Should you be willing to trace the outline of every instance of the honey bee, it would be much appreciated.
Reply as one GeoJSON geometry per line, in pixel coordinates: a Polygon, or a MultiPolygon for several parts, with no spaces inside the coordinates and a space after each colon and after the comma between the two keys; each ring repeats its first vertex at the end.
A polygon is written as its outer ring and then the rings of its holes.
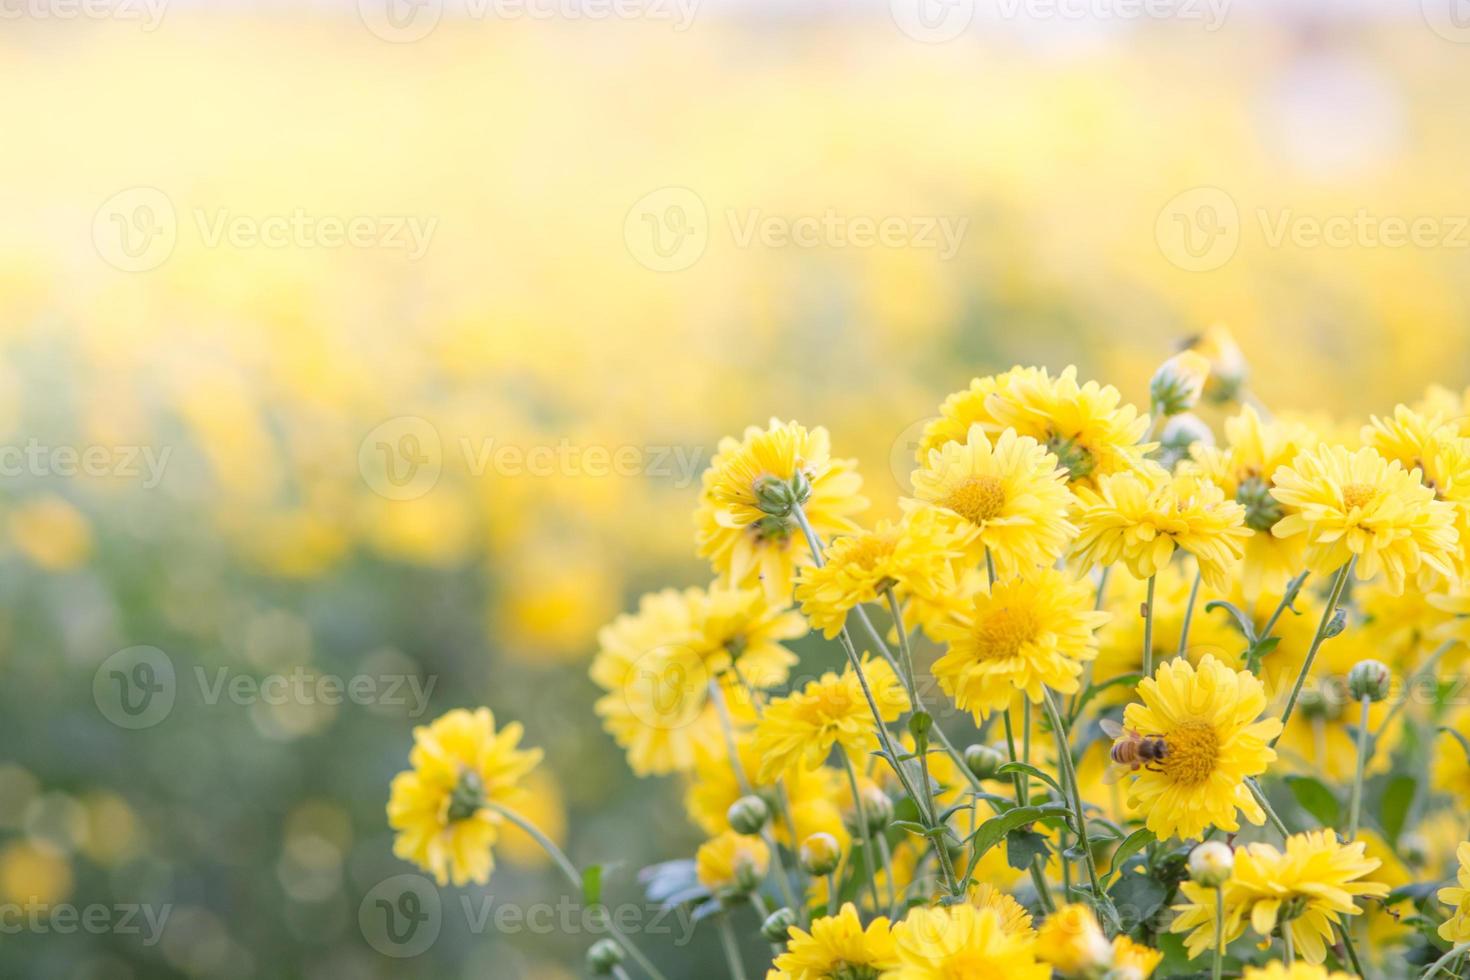
{"type": "Polygon", "coordinates": [[[1167,743],[1163,737],[1142,735],[1109,719],[1099,721],[1104,734],[1115,740],[1110,750],[1110,763],[1104,775],[1103,781],[1108,784],[1115,783],[1125,776],[1142,768],[1155,768],[1150,764],[1163,762],[1168,750],[1167,743]]]}

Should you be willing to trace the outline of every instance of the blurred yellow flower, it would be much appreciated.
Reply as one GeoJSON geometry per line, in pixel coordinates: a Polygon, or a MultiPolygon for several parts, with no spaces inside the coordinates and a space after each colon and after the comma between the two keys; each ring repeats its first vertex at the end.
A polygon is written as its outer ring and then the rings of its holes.
{"type": "Polygon", "coordinates": [[[1101,973],[1112,961],[1112,948],[1090,908],[1079,903],[1070,903],[1060,907],[1048,915],[1036,931],[1036,947],[1038,957],[1050,964],[1063,976],[1089,976],[1101,973]]]}
{"type": "Polygon", "coordinates": [[[8,903],[49,905],[64,901],[71,893],[74,881],[71,865],[64,853],[49,843],[24,838],[8,842],[0,852],[0,897],[8,903]]]}
{"type": "Polygon", "coordinates": [[[438,884],[486,883],[494,866],[492,851],[504,819],[489,804],[518,807],[526,791],[519,785],[541,760],[540,749],[518,750],[523,729],[515,722],[497,731],[492,713],[486,707],[473,710],[454,709],[427,726],[415,727],[410,769],[394,776],[387,810],[390,826],[398,832],[393,853],[433,874],[438,884]]]}
{"type": "MultiPolygon", "coordinates": [[[[850,665],[840,674],[829,672],[805,685],[801,690],[769,702],[756,728],[756,746],[761,758],[757,779],[768,783],[787,768],[799,767],[812,769],[822,764],[836,745],[861,769],[868,753],[879,747],[874,716],[858,675],[850,665]]],[[[890,722],[909,709],[909,699],[892,667],[883,659],[863,658],[862,669],[879,714],[885,722],[890,722]]]]}
{"type": "Polygon", "coordinates": [[[1340,971],[1330,971],[1318,964],[1299,961],[1290,965],[1277,961],[1272,961],[1261,967],[1246,966],[1240,980],[1354,980],[1354,975],[1340,971]]]}
{"type": "Polygon", "coordinates": [[[987,908],[996,912],[1000,918],[1002,929],[1010,935],[1028,935],[1034,933],[1031,913],[1012,896],[989,882],[978,881],[971,884],[967,897],[970,904],[978,908],[987,908]]]}
{"type": "Polygon", "coordinates": [[[768,847],[761,839],[727,831],[700,846],[696,855],[696,874],[700,884],[717,896],[729,892],[750,892],[765,876],[769,867],[770,855],[768,847]]]}
{"type": "Polygon", "coordinates": [[[1446,941],[1456,944],[1470,941],[1470,843],[1460,843],[1456,854],[1459,866],[1457,870],[1457,886],[1440,889],[1437,893],[1438,900],[1454,909],[1450,918],[1439,926],[1438,933],[1446,941]]]}
{"type": "Polygon", "coordinates": [[[7,524],[11,539],[23,555],[41,569],[52,572],[68,571],[85,563],[92,555],[93,541],[91,525],[78,509],[59,496],[49,494],[27,500],[17,505],[8,515],[7,524]]]}
{"type": "Polygon", "coordinates": [[[795,980],[827,980],[834,977],[850,978],[875,977],[897,966],[897,956],[889,920],[879,915],[864,928],[854,904],[846,903],[837,915],[814,919],[808,931],[792,926],[785,951],[776,957],[775,966],[795,980]]]}
{"type": "Polygon", "coordinates": [[[1008,980],[1050,980],[1051,967],[1037,960],[1035,939],[1032,935],[1007,933],[999,913],[990,908],[980,909],[967,904],[935,908],[915,907],[893,929],[900,966],[882,975],[882,980],[964,980],[975,977],[1004,977],[1008,980]]]}
{"type": "MultiPolygon", "coordinates": [[[[810,770],[795,766],[778,774],[778,780],[759,780],[760,757],[753,732],[745,731],[736,735],[738,763],[752,790],[764,798],[775,799],[784,791],[795,833],[787,826],[785,810],[781,804],[772,808],[772,831],[776,840],[790,846],[816,833],[831,834],[843,848],[847,846],[848,836],[838,799],[846,787],[845,775],[825,765],[810,770]]],[[[727,755],[720,752],[702,754],[689,778],[684,797],[685,808],[691,819],[706,834],[713,837],[729,829],[728,814],[730,806],[747,793],[727,755]]]]}

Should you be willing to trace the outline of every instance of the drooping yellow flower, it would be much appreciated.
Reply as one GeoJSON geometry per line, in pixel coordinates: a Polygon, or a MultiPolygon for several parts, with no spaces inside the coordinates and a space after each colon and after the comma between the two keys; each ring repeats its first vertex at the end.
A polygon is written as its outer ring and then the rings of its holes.
{"type": "Polygon", "coordinates": [[[1113,966],[1109,976],[1130,980],[1148,980],[1163,958],[1163,952],[1134,941],[1124,934],[1114,937],[1112,950],[1113,966]]]}
{"type": "Polygon", "coordinates": [[[711,681],[721,682],[733,713],[750,714],[745,684],[763,688],[783,683],[797,658],[781,642],[805,634],[805,621],[796,611],[770,605],[762,590],[728,588],[716,585],[708,589],[666,590],[642,596],[637,613],[620,616],[599,632],[599,650],[590,669],[591,678],[608,693],[594,707],[607,729],[627,751],[631,766],[640,776],[692,769],[700,752],[724,750],[717,710],[709,699],[711,681]]]}
{"type": "Polygon", "coordinates": [[[701,845],[696,854],[696,875],[700,884],[717,896],[726,893],[751,891],[766,876],[770,859],[769,849],[762,839],[727,831],[701,845]]]}
{"type": "Polygon", "coordinates": [[[696,514],[698,555],[709,558],[720,580],[738,586],[762,585],[772,604],[783,605],[789,600],[796,570],[813,563],[808,544],[794,517],[767,502],[775,498],[798,502],[819,538],[855,530],[851,517],[867,507],[854,461],[831,459],[828,431],[772,419],[768,428],[748,427],[741,440],[725,437],[702,477],[702,489],[696,514]]]}
{"type": "Polygon", "coordinates": [[[1460,843],[1456,853],[1459,866],[1457,872],[1457,886],[1440,889],[1437,894],[1437,900],[1455,909],[1450,918],[1439,926],[1438,933],[1446,941],[1456,944],[1470,941],[1470,843],[1460,843]]]}
{"type": "Polygon", "coordinates": [[[1050,568],[1032,578],[999,583],[990,591],[977,594],[971,612],[939,631],[939,637],[950,649],[932,667],[933,674],[958,707],[973,713],[977,723],[992,711],[1004,708],[1018,689],[1034,702],[1042,700],[1044,686],[1065,694],[1076,691],[1082,663],[1096,655],[1095,630],[1109,619],[1109,614],[1092,610],[1091,585],[1050,568]]]}
{"type": "Polygon", "coordinates": [[[968,895],[968,902],[978,908],[988,908],[993,910],[999,915],[1002,929],[1010,935],[1034,935],[1031,913],[1012,896],[989,882],[978,882],[971,885],[968,895]]]}
{"type": "Polygon", "coordinates": [[[978,424],[971,427],[964,442],[948,442],[934,451],[912,475],[914,497],[901,502],[907,510],[934,509],[940,523],[973,560],[981,560],[988,551],[1002,576],[1029,574],[1034,568],[1053,564],[1064,552],[1075,530],[1066,517],[1075,500],[1055,457],[1030,436],[1020,436],[1012,429],[1003,430],[992,440],[978,424]]]}
{"type": "Polygon", "coordinates": [[[853,904],[847,902],[836,916],[821,917],[813,921],[809,931],[794,927],[790,929],[786,951],[776,958],[775,966],[794,980],[830,980],[836,978],[876,977],[898,965],[897,954],[889,920],[881,915],[864,927],[853,904]]]}
{"type": "Polygon", "coordinates": [[[1070,903],[1060,907],[1047,916],[1037,931],[1037,955],[1064,976],[1091,976],[1102,972],[1112,960],[1112,948],[1092,911],[1086,906],[1079,903],[1070,903]]]}
{"type": "Polygon", "coordinates": [[[810,623],[829,639],[838,636],[850,610],[862,603],[885,602],[884,591],[892,585],[896,593],[921,596],[933,602],[956,590],[953,560],[963,553],[953,545],[955,536],[930,509],[909,514],[900,524],[881,520],[874,530],[837,537],[826,549],[824,567],[806,566],[799,574],[796,597],[810,623]]]}
{"type": "Polygon", "coordinates": [[[900,965],[881,974],[881,980],[975,980],[979,978],[1003,977],[1007,980],[1050,980],[1051,967],[1037,960],[1035,936],[1007,932],[998,913],[989,908],[978,909],[970,904],[934,908],[916,907],[893,929],[900,965]]]}
{"type": "Polygon", "coordinates": [[[393,777],[387,811],[389,824],[397,833],[393,854],[416,864],[433,875],[439,884],[486,883],[494,866],[492,851],[504,818],[488,806],[493,803],[514,809],[524,791],[518,783],[541,761],[540,749],[517,749],[524,730],[515,722],[497,731],[492,713],[486,707],[474,710],[454,709],[426,726],[416,727],[409,759],[412,768],[393,777]]]}
{"type": "Polygon", "coordinates": [[[1153,446],[1139,442],[1148,428],[1148,416],[1139,414],[1134,406],[1122,402],[1118,389],[1092,381],[1078,385],[1075,367],[1069,366],[1053,379],[1044,368],[1012,373],[1009,383],[986,399],[986,405],[998,428],[1013,427],[1020,435],[1033,437],[1057,457],[1073,485],[1088,485],[1102,476],[1134,469],[1153,446]]]}
{"type": "Polygon", "coordinates": [[[1006,427],[998,421],[986,405],[993,395],[1005,396],[1014,382],[1023,378],[1040,378],[1044,376],[1043,369],[1017,366],[1002,374],[973,378],[968,388],[952,393],[945,398],[939,409],[940,415],[926,424],[917,448],[915,461],[922,466],[928,461],[931,452],[951,442],[962,444],[967,441],[969,431],[973,425],[980,424],[987,434],[997,434],[1006,427]]]}
{"type": "Polygon", "coordinates": [[[1128,792],[1128,806],[1146,811],[1145,823],[1161,840],[1172,836],[1196,839],[1211,825],[1230,832],[1238,831],[1237,810],[1250,822],[1260,826],[1266,817],[1243,780],[1265,771],[1276,755],[1267,743],[1282,729],[1278,718],[1259,719],[1267,704],[1262,682],[1247,671],[1235,671],[1209,654],[1196,667],[1181,659],[1165,662],[1137,685],[1141,702],[1125,708],[1124,726],[1141,736],[1165,738],[1167,751],[1161,764],[1135,769],[1128,792]]]}
{"type": "Polygon", "coordinates": [[[1273,961],[1261,967],[1246,966],[1242,975],[1242,980],[1355,980],[1354,975],[1340,971],[1329,971],[1322,965],[1300,961],[1288,966],[1280,961],[1273,961]]]}
{"type": "MultiPolygon", "coordinates": [[[[831,834],[843,848],[847,846],[848,834],[838,800],[847,785],[845,775],[832,768],[824,766],[811,770],[795,767],[779,773],[785,804],[772,809],[772,833],[779,842],[793,846],[814,833],[831,834]],[[787,807],[795,829],[794,836],[786,821],[787,807]]],[[[725,752],[701,755],[692,773],[684,797],[685,808],[691,820],[711,837],[730,829],[728,815],[729,807],[749,792],[741,782],[725,752]]],[[[742,772],[755,792],[765,797],[777,798],[777,785],[774,781],[762,782],[758,778],[760,758],[753,732],[745,731],[736,735],[737,752],[742,772]]]]}
{"type": "MultiPolygon", "coordinates": [[[[774,780],[784,769],[800,766],[811,770],[823,763],[836,744],[853,760],[862,760],[878,746],[873,714],[859,678],[850,665],[840,675],[830,671],[790,695],[770,701],[756,727],[756,744],[761,760],[757,778],[763,782],[774,780]]],[[[885,660],[865,658],[861,667],[883,721],[890,722],[909,709],[909,699],[892,667],[885,660]]]]}
{"type": "MultiPolygon", "coordinates": [[[[1378,861],[1365,856],[1363,842],[1342,844],[1332,830],[1316,830],[1287,837],[1284,853],[1265,843],[1250,843],[1236,850],[1233,874],[1224,887],[1224,937],[1227,944],[1242,935],[1248,926],[1265,940],[1279,927],[1289,930],[1296,953],[1310,963],[1323,963],[1334,928],[1344,916],[1361,914],[1356,898],[1386,896],[1388,884],[1363,879],[1380,866],[1378,861]]],[[[1181,913],[1170,926],[1173,933],[1189,933],[1185,942],[1192,958],[1214,949],[1215,891],[1193,882],[1183,882],[1180,887],[1189,904],[1174,907],[1181,913]]]]}
{"type": "Polygon", "coordinates": [[[1228,586],[1228,572],[1243,557],[1245,542],[1253,533],[1244,525],[1245,507],[1225,498],[1219,485],[1188,473],[1172,475],[1154,463],[1136,470],[1099,479],[1097,488],[1079,488],[1078,538],[1074,547],[1083,569],[1123,562],[1137,578],[1149,578],[1168,562],[1177,548],[1193,554],[1205,581],[1213,590],[1224,591],[1228,586]]]}
{"type": "Polygon", "coordinates": [[[1346,447],[1325,445],[1299,454],[1292,464],[1275,472],[1273,497],[1298,511],[1282,518],[1271,530],[1278,537],[1305,535],[1308,567],[1316,574],[1332,574],[1356,555],[1356,576],[1364,581],[1382,573],[1391,592],[1401,593],[1406,577],[1427,566],[1447,578],[1455,578],[1452,553],[1458,538],[1454,525],[1455,508],[1435,498],[1434,491],[1422,485],[1416,471],[1405,470],[1399,462],[1386,460],[1370,446],[1351,453],[1346,447]]]}
{"type": "Polygon", "coordinates": [[[1265,422],[1253,407],[1247,406],[1223,423],[1225,444],[1211,447],[1197,442],[1191,449],[1192,459],[1180,463],[1180,473],[1200,475],[1219,486],[1226,497],[1245,507],[1245,526],[1256,532],[1244,541],[1244,563],[1241,570],[1244,594],[1255,597],[1263,592],[1278,592],[1304,567],[1305,541],[1300,537],[1280,538],[1268,532],[1286,514],[1294,511],[1271,496],[1273,474],[1303,450],[1317,445],[1321,439],[1306,425],[1275,419],[1265,422]]]}

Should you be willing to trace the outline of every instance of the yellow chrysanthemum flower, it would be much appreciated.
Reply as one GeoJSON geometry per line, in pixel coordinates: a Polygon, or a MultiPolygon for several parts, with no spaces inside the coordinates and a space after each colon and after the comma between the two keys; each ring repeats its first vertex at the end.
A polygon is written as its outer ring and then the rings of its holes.
{"type": "Polygon", "coordinates": [[[1037,931],[1037,955],[1064,976],[1092,976],[1104,970],[1112,960],[1112,946],[1105,936],[1091,909],[1079,903],[1070,903],[1060,907],[1047,916],[1037,931]]]}
{"type": "Polygon", "coordinates": [[[724,751],[717,710],[709,698],[711,680],[720,680],[733,713],[748,717],[750,708],[744,684],[765,688],[784,682],[797,659],[781,642],[804,635],[808,627],[798,612],[769,605],[762,590],[713,586],[709,589],[666,590],[642,596],[637,613],[621,615],[599,632],[599,650],[590,668],[590,677],[608,693],[594,705],[606,728],[627,752],[630,765],[639,776],[692,769],[700,753],[724,751]]]}
{"type": "Polygon", "coordinates": [[[906,510],[934,509],[942,526],[954,535],[957,544],[978,562],[988,551],[1002,576],[1027,574],[1037,567],[1051,565],[1064,553],[1075,530],[1066,517],[1075,499],[1066,486],[1064,471],[1058,468],[1057,459],[1031,437],[1005,429],[992,441],[979,425],[973,425],[964,442],[948,442],[934,451],[912,475],[914,497],[901,501],[906,510]]]}
{"type": "MultiPolygon", "coordinates": [[[[1446,421],[1445,417],[1437,412],[1423,413],[1398,405],[1391,419],[1374,418],[1362,430],[1363,442],[1391,461],[1397,461],[1407,471],[1419,470],[1421,482],[1434,492],[1436,499],[1455,507],[1455,527],[1458,539],[1463,542],[1470,534],[1470,438],[1461,432],[1457,422],[1446,421]]],[[[1462,579],[1470,575],[1470,557],[1460,548],[1454,554],[1458,576],[1462,579]]]]}
{"type": "Polygon", "coordinates": [[[1447,941],[1455,944],[1470,942],[1470,843],[1460,843],[1456,853],[1459,865],[1457,873],[1457,886],[1439,889],[1437,896],[1439,901],[1454,908],[1454,912],[1449,919],[1440,925],[1437,933],[1447,941]]]}
{"type": "Polygon", "coordinates": [[[1354,975],[1340,971],[1329,971],[1321,965],[1299,961],[1289,966],[1279,961],[1273,961],[1261,967],[1245,966],[1241,980],[1355,980],[1354,975]]]}
{"type": "Polygon", "coordinates": [[[1316,574],[1332,574],[1356,556],[1356,577],[1366,580],[1383,573],[1388,588],[1396,594],[1402,592],[1406,577],[1427,566],[1445,577],[1455,579],[1453,552],[1458,536],[1454,526],[1455,508],[1435,498],[1434,492],[1422,484],[1416,471],[1406,471],[1398,461],[1387,461],[1372,447],[1352,452],[1342,446],[1324,446],[1299,454],[1290,466],[1278,469],[1273,478],[1276,487],[1271,493],[1284,504],[1298,509],[1275,524],[1271,532],[1279,537],[1305,534],[1308,566],[1316,574]]]}
{"type": "Polygon", "coordinates": [[[427,726],[415,727],[409,760],[412,768],[393,777],[387,809],[389,825],[398,832],[393,849],[396,856],[411,861],[433,875],[439,884],[486,883],[494,866],[492,851],[504,818],[487,806],[492,803],[514,808],[524,792],[518,784],[541,761],[540,749],[518,750],[523,728],[515,722],[497,731],[493,715],[486,707],[473,710],[453,709],[427,726]]]}
{"type": "Polygon", "coordinates": [[[850,610],[863,603],[884,602],[884,591],[891,586],[906,595],[919,595],[932,602],[956,590],[953,561],[963,553],[953,545],[956,536],[938,519],[935,511],[914,512],[899,524],[881,520],[874,530],[837,537],[825,550],[825,563],[822,567],[808,566],[799,573],[796,597],[806,618],[830,640],[839,634],[850,610]]]}
{"type": "Polygon", "coordinates": [[[1032,935],[1007,933],[998,913],[991,909],[978,909],[970,904],[936,908],[915,907],[893,929],[900,965],[882,974],[880,980],[973,980],[977,978],[1004,977],[1008,980],[1049,980],[1052,968],[1036,959],[1036,940],[1032,935]]]}
{"type": "Polygon", "coordinates": [[[814,919],[809,931],[792,926],[786,951],[776,958],[774,966],[794,980],[856,980],[863,977],[876,977],[898,965],[896,949],[888,918],[879,916],[864,928],[854,904],[846,903],[837,915],[814,919]]]}
{"type": "Polygon", "coordinates": [[[808,520],[819,537],[856,530],[852,516],[867,507],[854,461],[831,459],[829,435],[822,426],[811,429],[773,419],[767,428],[748,427],[740,440],[724,438],[703,477],[700,501],[696,514],[698,555],[709,558],[720,580],[738,586],[762,585],[771,603],[783,605],[789,600],[796,570],[813,563],[809,547],[795,519],[788,514],[774,515],[763,508],[762,489],[772,484],[784,487],[789,499],[799,501],[808,520]]]}
{"type": "Polygon", "coordinates": [[[1225,498],[1219,485],[1188,473],[1172,475],[1154,463],[1134,471],[1101,478],[1096,488],[1078,488],[1080,507],[1076,519],[1080,532],[1074,550],[1083,569],[1123,562],[1137,578],[1149,578],[1168,562],[1177,548],[1193,554],[1206,584],[1219,592],[1228,589],[1228,574],[1244,555],[1244,543],[1253,533],[1244,525],[1245,507],[1225,498]]]}
{"type": "Polygon", "coordinates": [[[1137,468],[1154,444],[1139,443],[1148,427],[1148,416],[1139,414],[1134,406],[1122,402],[1118,389],[1092,381],[1078,385],[1075,367],[1067,367],[1054,379],[1043,369],[1014,373],[1008,384],[985,401],[997,427],[1012,427],[1021,435],[1033,437],[1057,457],[1073,485],[1089,485],[1099,477],[1137,468]]]}
{"type": "Polygon", "coordinates": [[[1006,427],[998,422],[987,406],[988,399],[997,395],[1004,397],[1014,382],[1023,378],[1038,379],[1044,377],[1043,369],[1017,366],[1002,374],[973,378],[968,388],[948,395],[940,406],[939,416],[926,423],[917,448],[916,461],[921,466],[926,463],[932,450],[940,449],[947,443],[965,443],[972,426],[978,424],[989,434],[997,434],[1006,427]]]}
{"type": "MultiPolygon", "coordinates": [[[[1320,830],[1288,836],[1284,853],[1269,844],[1253,843],[1237,849],[1231,879],[1224,885],[1224,937],[1227,944],[1242,935],[1248,925],[1265,940],[1279,927],[1289,930],[1296,953],[1310,963],[1323,963],[1334,928],[1345,915],[1359,915],[1362,910],[1354,901],[1359,897],[1384,897],[1390,889],[1386,883],[1362,880],[1380,866],[1377,860],[1365,857],[1363,842],[1341,844],[1332,830],[1320,830]]],[[[1190,904],[1174,907],[1180,913],[1171,926],[1172,933],[1190,933],[1184,942],[1192,958],[1214,949],[1216,898],[1214,890],[1192,882],[1183,882],[1180,887],[1190,904]]]]}
{"type": "Polygon", "coordinates": [[[1215,324],[1185,342],[1185,348],[1203,356],[1209,364],[1209,375],[1205,383],[1203,395],[1206,400],[1213,403],[1226,403],[1237,399],[1248,378],[1249,368],[1244,355],[1228,328],[1221,324],[1215,324]]]}
{"type": "Polygon", "coordinates": [[[1239,414],[1224,421],[1225,444],[1211,447],[1197,442],[1191,449],[1192,459],[1180,463],[1179,473],[1202,476],[1220,487],[1226,497],[1245,507],[1245,526],[1256,532],[1244,541],[1244,562],[1241,569],[1242,587],[1246,595],[1254,596],[1266,592],[1278,592],[1304,567],[1305,541],[1299,537],[1280,538],[1268,532],[1290,509],[1272,496],[1272,475],[1304,450],[1316,446],[1321,440],[1307,425],[1280,420],[1263,421],[1253,407],[1246,406],[1239,414]]]}
{"type": "Polygon", "coordinates": [[[1034,935],[1031,913],[1011,895],[987,882],[976,882],[969,887],[968,902],[977,908],[987,908],[996,912],[1000,918],[1002,929],[1010,935],[1034,935]]]}
{"type": "Polygon", "coordinates": [[[1109,976],[1130,980],[1148,980],[1163,958],[1163,952],[1134,941],[1124,934],[1114,937],[1112,950],[1113,966],[1109,976]]]}
{"type": "MultiPolygon", "coordinates": [[[[856,672],[849,666],[840,675],[830,671],[790,695],[772,700],[756,726],[756,744],[761,760],[757,778],[762,782],[773,781],[783,770],[799,766],[811,770],[824,762],[836,744],[852,759],[862,762],[878,745],[873,714],[856,672]]],[[[861,667],[883,721],[891,722],[909,709],[909,699],[892,667],[885,660],[865,658],[861,667]]]]}
{"type": "Polygon", "coordinates": [[[695,861],[697,878],[701,885],[717,896],[731,892],[742,893],[751,891],[765,876],[769,867],[770,855],[768,846],[759,838],[727,831],[701,845],[697,852],[695,861]]]}
{"type": "Polygon", "coordinates": [[[1083,662],[1097,655],[1094,631],[1109,619],[1109,614],[1092,610],[1091,586],[1050,568],[1031,579],[998,583],[992,591],[978,593],[970,612],[939,631],[939,637],[950,649],[933,665],[932,673],[957,706],[972,713],[977,723],[991,712],[1005,708],[1018,689],[1034,702],[1041,702],[1044,686],[1066,694],[1076,691],[1083,662]]]}
{"type": "MultiPolygon", "coordinates": [[[[845,849],[849,839],[839,800],[847,785],[845,774],[824,766],[809,770],[796,767],[780,773],[780,786],[785,792],[784,800],[795,828],[794,836],[786,821],[786,807],[777,806],[772,809],[772,833],[778,841],[792,847],[814,833],[830,833],[845,849]]],[[[728,815],[729,807],[749,792],[741,782],[728,756],[723,751],[710,754],[700,754],[684,795],[685,808],[691,820],[706,834],[712,837],[730,829],[728,815]]],[[[777,782],[758,780],[760,758],[753,732],[745,731],[737,734],[736,743],[741,770],[750,782],[750,789],[769,800],[777,797],[777,782]]]]}
{"type": "MultiPolygon", "coordinates": [[[[1126,569],[1114,569],[1106,583],[1103,608],[1113,616],[1098,632],[1099,654],[1093,666],[1093,676],[1102,679],[1142,671],[1144,619],[1140,612],[1147,597],[1147,582],[1133,577],[1126,569]]],[[[1156,575],[1154,610],[1152,620],[1152,662],[1156,664],[1177,655],[1195,571],[1178,561],[1160,567],[1156,575]]],[[[1214,599],[1234,599],[1241,606],[1245,600],[1233,594],[1219,594],[1202,586],[1195,600],[1184,656],[1195,664],[1208,653],[1220,659],[1234,659],[1245,646],[1239,630],[1227,615],[1203,613],[1205,604],[1214,599]]],[[[1129,689],[1115,686],[1100,693],[1095,702],[1104,705],[1126,703],[1129,689]]]]}
{"type": "Polygon", "coordinates": [[[1266,817],[1243,780],[1265,771],[1276,755],[1267,743],[1282,729],[1279,718],[1259,719],[1266,706],[1265,688],[1252,673],[1233,670],[1209,654],[1196,667],[1183,660],[1168,661],[1137,685],[1141,702],[1126,706],[1124,727],[1142,736],[1164,738],[1168,749],[1161,764],[1136,769],[1127,793],[1129,808],[1146,810],[1145,825],[1159,837],[1198,838],[1211,825],[1230,832],[1238,831],[1237,810],[1252,823],[1260,826],[1266,817]]]}

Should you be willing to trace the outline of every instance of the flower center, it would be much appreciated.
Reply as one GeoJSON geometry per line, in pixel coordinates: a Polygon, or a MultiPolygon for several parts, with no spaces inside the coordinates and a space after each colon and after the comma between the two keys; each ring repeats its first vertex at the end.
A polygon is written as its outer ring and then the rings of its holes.
{"type": "Polygon", "coordinates": [[[1000,516],[1006,502],[1004,486],[1000,478],[992,475],[984,475],[971,478],[955,488],[943,502],[943,506],[959,514],[972,523],[979,525],[1000,516]]]}
{"type": "Polygon", "coordinates": [[[862,964],[851,964],[840,961],[833,965],[828,975],[833,980],[878,980],[879,972],[875,966],[862,964]]]}
{"type": "Polygon", "coordinates": [[[822,686],[817,693],[817,702],[819,710],[826,716],[843,716],[849,713],[853,706],[853,700],[849,691],[841,684],[822,686]]]}
{"type": "Polygon", "coordinates": [[[848,554],[849,561],[858,567],[871,572],[882,562],[890,558],[893,554],[896,542],[893,538],[870,535],[859,540],[848,554]]]}
{"type": "Polygon", "coordinates": [[[1017,656],[1024,645],[1034,640],[1039,630],[1039,623],[1033,610],[1028,607],[1002,607],[988,612],[976,623],[975,634],[982,657],[986,659],[1003,659],[1017,656]]]}
{"type": "Polygon", "coordinates": [[[1196,785],[1205,781],[1212,775],[1219,760],[1219,738],[1214,726],[1203,722],[1192,722],[1184,724],[1167,736],[1167,750],[1162,765],[1164,771],[1173,781],[1189,785],[1196,785]]]}
{"type": "Polygon", "coordinates": [[[1369,484],[1359,483],[1347,483],[1342,488],[1344,507],[1349,510],[1365,507],[1374,501],[1378,494],[1377,488],[1369,484]]]}

